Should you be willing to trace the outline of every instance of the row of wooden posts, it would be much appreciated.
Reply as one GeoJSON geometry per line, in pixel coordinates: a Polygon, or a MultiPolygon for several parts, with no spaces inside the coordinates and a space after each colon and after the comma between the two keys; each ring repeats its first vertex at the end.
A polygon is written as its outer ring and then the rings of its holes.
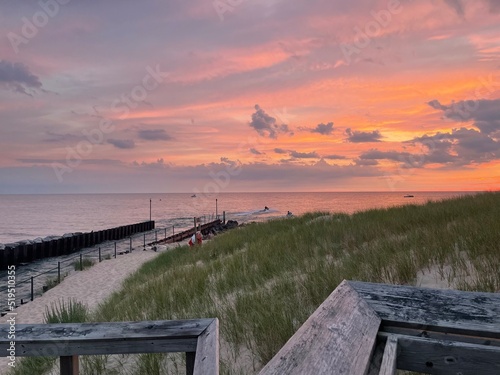
{"type": "Polygon", "coordinates": [[[32,242],[21,242],[10,245],[6,245],[5,249],[0,250],[0,269],[6,270],[8,265],[18,265],[22,263],[28,263],[33,261],[39,259],[70,254],[85,248],[94,246],[106,241],[119,240],[141,232],[151,231],[155,228],[155,221],[144,222],[117,227],[103,230],[84,233],[77,233],[52,239],[46,241],[32,242]]]}

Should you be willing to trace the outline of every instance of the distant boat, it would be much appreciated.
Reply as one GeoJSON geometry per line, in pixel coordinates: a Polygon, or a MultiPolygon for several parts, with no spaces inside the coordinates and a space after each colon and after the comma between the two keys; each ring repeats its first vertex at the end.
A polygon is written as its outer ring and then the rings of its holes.
{"type": "Polygon", "coordinates": [[[407,194],[409,195],[404,195],[404,198],[413,198],[414,196],[415,195],[407,194]]]}
{"type": "Polygon", "coordinates": [[[191,195],[192,198],[195,198],[196,196],[196,194],[191,195]]]}

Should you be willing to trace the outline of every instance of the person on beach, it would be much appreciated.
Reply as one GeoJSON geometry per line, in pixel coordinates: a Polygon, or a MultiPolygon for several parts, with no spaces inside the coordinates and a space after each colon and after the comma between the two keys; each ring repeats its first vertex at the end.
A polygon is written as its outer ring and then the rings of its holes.
{"type": "Polygon", "coordinates": [[[200,231],[197,231],[191,238],[188,243],[190,247],[192,247],[196,245],[202,245],[203,237],[200,231]]]}

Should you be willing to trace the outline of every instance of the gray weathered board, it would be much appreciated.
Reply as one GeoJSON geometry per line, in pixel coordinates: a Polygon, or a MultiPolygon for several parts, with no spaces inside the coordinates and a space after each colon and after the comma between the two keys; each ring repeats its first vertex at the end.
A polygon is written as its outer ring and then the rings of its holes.
{"type": "MultiPolygon", "coordinates": [[[[191,369],[193,374],[206,374],[214,375],[218,374],[219,353],[218,348],[218,319],[189,320],[126,322],[47,324],[22,324],[16,325],[15,337],[16,347],[16,356],[54,356],[61,357],[61,374],[78,374],[78,356],[83,355],[148,353],[182,352],[193,353],[196,358],[191,369]]],[[[8,336],[9,325],[4,324],[0,326],[0,351],[7,354],[10,343],[8,336]]]]}
{"type": "Polygon", "coordinates": [[[260,374],[351,374],[356,375],[371,374],[394,374],[396,369],[446,375],[466,374],[481,375],[500,374],[500,294],[453,291],[348,281],[344,280],[265,367],[260,374]],[[377,360],[373,355],[377,346],[377,360]]]}
{"type": "Polygon", "coordinates": [[[367,370],[381,320],[369,306],[347,282],[343,282],[306,321],[295,334],[266,366],[262,370],[259,374],[284,374],[311,375],[336,373],[343,374],[364,374],[367,370]]]}

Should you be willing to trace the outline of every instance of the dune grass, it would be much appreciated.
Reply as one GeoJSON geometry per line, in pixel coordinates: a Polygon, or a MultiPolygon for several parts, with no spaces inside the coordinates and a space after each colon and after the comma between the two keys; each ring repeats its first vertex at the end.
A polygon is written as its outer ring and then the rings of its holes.
{"type": "MultiPolygon", "coordinates": [[[[223,234],[199,248],[181,247],[159,255],[126,280],[122,288],[99,307],[92,320],[103,321],[152,320],[215,317],[220,318],[221,374],[255,374],[283,345],[343,279],[399,284],[415,284],[419,271],[436,269],[443,279],[456,289],[492,292],[500,289],[500,193],[485,193],[440,202],[364,211],[352,215],[321,212],[263,223],[250,224],[223,234]]],[[[159,374],[161,369],[170,373],[183,373],[183,357],[178,355],[144,355],[135,357],[135,364],[129,367],[129,374],[159,374]]],[[[110,363],[101,363],[102,371],[94,369],[87,374],[109,373],[110,363]]]]}
{"type": "Polygon", "coordinates": [[[76,260],[73,262],[73,266],[75,271],[82,271],[91,267],[96,263],[91,259],[87,257],[83,257],[81,261],[80,260],[76,260]]]}
{"type": "MultiPolygon", "coordinates": [[[[75,300],[62,301],[52,304],[50,308],[46,309],[45,316],[45,323],[57,323],[84,322],[89,320],[89,315],[86,306],[75,300]]],[[[16,366],[8,374],[15,375],[25,375],[46,374],[53,368],[58,358],[49,356],[43,357],[27,357],[18,359],[16,366]]],[[[50,353],[52,348],[48,347],[45,350],[50,353]]]]}
{"type": "MultiPolygon", "coordinates": [[[[440,202],[431,202],[422,206],[410,205],[395,208],[370,210],[351,215],[316,212],[299,217],[249,225],[227,233],[195,250],[184,247],[163,254],[146,264],[125,282],[123,288],[100,307],[96,319],[103,321],[128,320],[182,319],[204,317],[216,317],[220,319],[221,339],[225,348],[222,352],[222,367],[228,373],[250,373],[259,369],[272,358],[285,342],[343,279],[400,284],[414,284],[419,270],[437,266],[443,277],[458,289],[494,292],[500,288],[500,232],[497,227],[500,220],[500,193],[487,193],[440,202]]],[[[159,367],[166,361],[164,355],[147,356],[148,369],[159,367]]],[[[141,374],[158,372],[149,370],[136,372],[141,374]]]]}

